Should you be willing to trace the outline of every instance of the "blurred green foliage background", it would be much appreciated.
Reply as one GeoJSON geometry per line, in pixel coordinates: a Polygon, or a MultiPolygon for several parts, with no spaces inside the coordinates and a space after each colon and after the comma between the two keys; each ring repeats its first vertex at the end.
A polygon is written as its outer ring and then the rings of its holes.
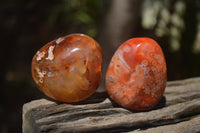
{"type": "MultiPolygon", "coordinates": [[[[166,57],[168,72],[168,80],[177,80],[196,76],[200,76],[200,0],[110,0],[25,0],[0,0],[0,34],[1,48],[0,57],[1,61],[0,68],[0,119],[0,133],[18,133],[22,132],[22,108],[23,104],[32,100],[45,97],[36,87],[31,76],[31,60],[36,51],[48,42],[62,36],[73,33],[83,33],[95,38],[99,42],[103,49],[104,53],[105,64],[102,72],[105,73],[107,65],[113,53],[119,45],[129,38],[144,36],[153,38],[160,44],[166,57]],[[111,40],[116,40],[116,43],[111,40]]],[[[104,87],[103,82],[101,87],[104,87]]]]}

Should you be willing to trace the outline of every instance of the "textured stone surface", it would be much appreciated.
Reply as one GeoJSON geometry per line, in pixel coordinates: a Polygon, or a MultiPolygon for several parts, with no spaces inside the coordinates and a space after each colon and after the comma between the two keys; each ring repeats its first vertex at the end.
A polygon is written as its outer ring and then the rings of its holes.
{"type": "Polygon", "coordinates": [[[134,112],[121,107],[117,105],[109,99],[106,93],[97,93],[88,99],[80,103],[74,104],[70,104],[58,103],[44,99],[37,100],[27,103],[23,107],[23,132],[26,133],[57,132],[61,133],[63,132],[72,133],[76,132],[109,133],[119,133],[123,132],[140,133],[199,133],[200,131],[200,114],[200,78],[193,78],[189,79],[183,80],[178,81],[168,82],[164,96],[155,108],[151,110],[143,112],[134,112]]]}
{"type": "Polygon", "coordinates": [[[83,100],[87,98],[93,94],[97,88],[100,82],[101,78],[102,51],[98,43],[93,39],[86,35],[82,34],[72,34],[67,36],[59,38],[58,39],[48,43],[39,50],[37,52],[34,56],[32,62],[32,75],[35,82],[39,89],[49,97],[59,101],[68,102],[66,103],[77,102],[83,100]]]}
{"type": "Polygon", "coordinates": [[[162,96],[166,85],[167,75],[167,71],[165,59],[162,50],[158,44],[153,40],[149,38],[134,38],[127,41],[120,46],[117,50],[112,58],[107,71],[106,76],[106,86],[108,93],[112,99],[120,105],[133,110],[146,110],[151,108],[157,104],[162,96]]]}

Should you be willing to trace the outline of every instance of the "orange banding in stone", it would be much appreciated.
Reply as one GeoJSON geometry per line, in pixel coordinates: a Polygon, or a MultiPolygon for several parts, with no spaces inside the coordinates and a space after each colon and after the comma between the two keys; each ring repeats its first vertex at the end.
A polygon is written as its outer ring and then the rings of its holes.
{"type": "Polygon", "coordinates": [[[161,98],[164,92],[166,85],[167,75],[167,71],[165,59],[162,50],[158,44],[153,40],[149,38],[134,38],[127,41],[120,46],[117,50],[112,58],[107,71],[106,76],[106,85],[107,91],[111,98],[120,105],[133,110],[146,110],[151,108],[157,104],[161,98]]]}

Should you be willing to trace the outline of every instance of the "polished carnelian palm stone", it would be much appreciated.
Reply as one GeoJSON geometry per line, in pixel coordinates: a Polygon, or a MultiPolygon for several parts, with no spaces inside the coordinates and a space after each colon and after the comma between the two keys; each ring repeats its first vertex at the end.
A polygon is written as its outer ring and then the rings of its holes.
{"type": "Polygon", "coordinates": [[[101,78],[102,51],[101,47],[95,40],[88,36],[83,34],[72,34],[67,36],[59,38],[43,46],[34,56],[32,62],[32,75],[35,82],[38,88],[45,94],[51,98],[60,101],[69,103],[78,102],[87,98],[93,94],[96,90],[100,82],[101,78]]]}
{"type": "Polygon", "coordinates": [[[163,95],[166,86],[167,76],[167,71],[165,59],[162,50],[158,44],[153,40],[149,38],[134,38],[127,41],[120,46],[117,50],[112,58],[106,73],[106,79],[105,79],[107,91],[109,95],[115,102],[124,107],[133,110],[147,110],[151,108],[157,104],[163,95]]]}

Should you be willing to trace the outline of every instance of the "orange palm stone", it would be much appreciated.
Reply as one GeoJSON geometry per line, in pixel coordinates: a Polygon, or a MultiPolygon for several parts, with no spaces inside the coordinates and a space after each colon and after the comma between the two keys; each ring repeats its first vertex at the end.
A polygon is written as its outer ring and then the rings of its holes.
{"type": "Polygon", "coordinates": [[[41,48],[34,56],[32,60],[32,75],[35,82],[38,88],[45,94],[51,98],[60,101],[70,103],[82,101],[92,95],[96,90],[100,82],[101,78],[102,51],[100,45],[93,39],[86,35],[82,34],[72,34],[67,36],[59,38],[58,39],[48,43],[41,48]]]}
{"type": "Polygon", "coordinates": [[[153,40],[149,38],[133,38],[123,43],[117,50],[112,58],[107,71],[105,80],[106,84],[107,91],[109,95],[115,102],[124,107],[133,110],[146,110],[150,109],[157,104],[163,95],[166,86],[167,76],[167,71],[165,59],[162,50],[158,44],[153,40]]]}

